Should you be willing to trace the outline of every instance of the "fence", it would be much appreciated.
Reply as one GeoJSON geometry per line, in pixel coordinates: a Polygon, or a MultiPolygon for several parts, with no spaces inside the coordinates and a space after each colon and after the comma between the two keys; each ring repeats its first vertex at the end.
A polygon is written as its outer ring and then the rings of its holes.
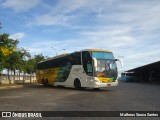
{"type": "Polygon", "coordinates": [[[17,75],[13,76],[15,75],[8,75],[10,76],[6,75],[2,74],[4,75],[0,75],[0,84],[7,84],[12,83],[10,84],[19,83],[35,83],[36,81],[36,76],[30,76],[26,75],[28,76],[24,75],[19,75],[21,76],[17,75]]]}

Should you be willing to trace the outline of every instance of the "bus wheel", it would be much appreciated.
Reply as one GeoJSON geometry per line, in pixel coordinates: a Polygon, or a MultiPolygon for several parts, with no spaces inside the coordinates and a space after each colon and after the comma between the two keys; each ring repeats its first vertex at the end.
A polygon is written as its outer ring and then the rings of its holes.
{"type": "Polygon", "coordinates": [[[45,87],[49,87],[49,84],[47,79],[43,81],[43,86],[45,87]]]}
{"type": "Polygon", "coordinates": [[[99,88],[94,88],[94,90],[98,91],[99,90],[101,89],[99,88]]]}
{"type": "Polygon", "coordinates": [[[79,79],[75,79],[74,82],[74,87],[77,89],[81,89],[81,84],[79,79]]]}

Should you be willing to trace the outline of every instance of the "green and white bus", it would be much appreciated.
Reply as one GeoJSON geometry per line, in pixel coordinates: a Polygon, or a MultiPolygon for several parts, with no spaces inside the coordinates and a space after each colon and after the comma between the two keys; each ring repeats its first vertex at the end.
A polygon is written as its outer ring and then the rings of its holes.
{"type": "Polygon", "coordinates": [[[37,75],[36,73],[38,83],[43,84],[43,86],[47,86],[51,85],[55,86],[74,87],[77,89],[84,88],[99,88],[113,86],[117,86],[118,84],[118,74],[116,62],[119,59],[115,59],[113,54],[111,51],[98,49],[84,49],[86,50],[78,51],[73,53],[67,54],[63,54],[44,61],[38,63],[37,66],[37,75]]]}

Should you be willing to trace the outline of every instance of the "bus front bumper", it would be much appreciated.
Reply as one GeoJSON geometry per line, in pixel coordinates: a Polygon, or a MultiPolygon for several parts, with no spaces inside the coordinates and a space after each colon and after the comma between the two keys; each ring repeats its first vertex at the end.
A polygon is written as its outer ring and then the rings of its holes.
{"type": "Polygon", "coordinates": [[[97,88],[101,88],[108,87],[117,86],[118,84],[118,80],[114,81],[116,82],[106,82],[108,83],[95,82],[94,86],[92,87],[97,88]]]}

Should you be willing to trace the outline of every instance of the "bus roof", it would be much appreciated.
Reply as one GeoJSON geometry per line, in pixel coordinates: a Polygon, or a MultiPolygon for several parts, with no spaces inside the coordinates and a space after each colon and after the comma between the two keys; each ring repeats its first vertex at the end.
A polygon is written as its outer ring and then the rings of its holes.
{"type": "Polygon", "coordinates": [[[85,51],[96,52],[108,52],[112,53],[112,51],[100,49],[85,49],[81,51],[85,51]]]}
{"type": "MultiPolygon", "coordinates": [[[[107,52],[112,53],[112,51],[100,49],[86,49],[79,51],[74,51],[77,52],[85,51],[94,52],[107,52]]],[[[46,60],[39,62],[39,63],[52,60],[58,58],[60,58],[66,56],[70,54],[73,54],[71,53],[66,53],[64,54],[58,55],[46,60]]],[[[73,53],[74,53],[74,52],[73,51],[73,53]]]]}
{"type": "Polygon", "coordinates": [[[40,62],[37,63],[39,63],[52,60],[54,59],[63,57],[68,55],[70,55],[66,53],[64,54],[58,55],[45,60],[40,62]]]}

